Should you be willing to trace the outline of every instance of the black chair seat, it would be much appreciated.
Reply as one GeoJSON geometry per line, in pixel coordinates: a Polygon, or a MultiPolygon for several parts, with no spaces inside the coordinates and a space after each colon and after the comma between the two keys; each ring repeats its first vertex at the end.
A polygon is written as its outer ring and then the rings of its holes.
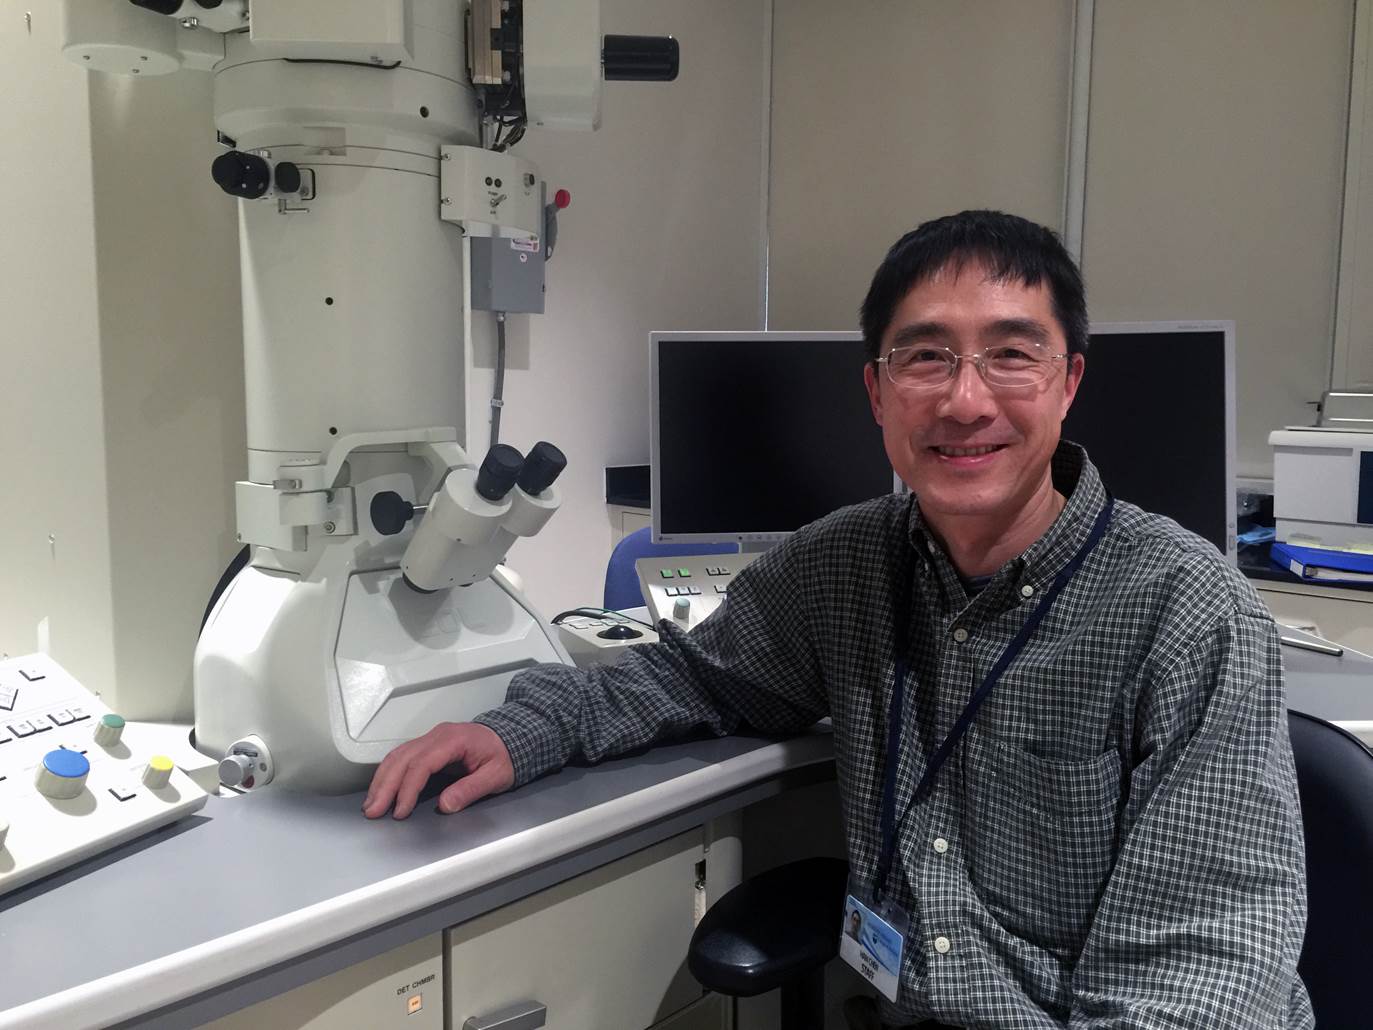
{"type": "Polygon", "coordinates": [[[1289,712],[1289,725],[1305,830],[1308,918],[1306,936],[1298,970],[1310,994],[1318,1027],[1336,1030],[1371,1025],[1366,984],[1370,968],[1369,929],[1373,921],[1373,756],[1357,737],[1333,725],[1301,713],[1289,712]]]}
{"type": "Polygon", "coordinates": [[[694,931],[688,954],[688,968],[705,988],[734,997],[749,997],[779,988],[821,966],[837,955],[848,874],[848,864],[841,859],[817,857],[786,864],[758,875],[733,888],[711,907],[694,931]]]}

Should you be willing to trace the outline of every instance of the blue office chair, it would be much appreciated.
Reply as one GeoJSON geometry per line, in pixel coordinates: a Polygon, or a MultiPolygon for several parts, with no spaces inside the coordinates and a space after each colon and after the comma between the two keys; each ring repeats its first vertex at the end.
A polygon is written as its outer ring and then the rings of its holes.
{"type": "Polygon", "coordinates": [[[1369,929],[1373,922],[1373,755],[1357,737],[1323,720],[1295,711],[1289,713],[1289,728],[1296,769],[1305,835],[1308,908],[1307,930],[1298,969],[1310,995],[1319,1030],[1348,1030],[1368,1026],[1369,929]]]}
{"type": "Polygon", "coordinates": [[[665,557],[731,553],[738,553],[738,545],[726,542],[693,544],[654,544],[651,540],[651,527],[644,527],[623,537],[615,547],[607,565],[603,603],[605,609],[622,610],[645,605],[634,564],[641,557],[659,556],[665,557]]]}

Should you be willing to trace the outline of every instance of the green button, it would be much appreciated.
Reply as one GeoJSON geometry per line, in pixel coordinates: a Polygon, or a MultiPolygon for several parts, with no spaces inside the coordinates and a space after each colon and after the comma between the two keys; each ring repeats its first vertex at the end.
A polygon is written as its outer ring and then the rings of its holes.
{"type": "Polygon", "coordinates": [[[677,574],[679,578],[690,578],[691,574],[690,570],[685,568],[681,568],[677,570],[677,574]]]}
{"type": "Polygon", "coordinates": [[[669,579],[673,578],[673,571],[670,569],[662,569],[660,571],[662,579],[669,579]]]}
{"type": "Polygon", "coordinates": [[[103,725],[113,728],[119,729],[125,727],[125,720],[121,716],[112,713],[104,715],[101,721],[103,725]]]}

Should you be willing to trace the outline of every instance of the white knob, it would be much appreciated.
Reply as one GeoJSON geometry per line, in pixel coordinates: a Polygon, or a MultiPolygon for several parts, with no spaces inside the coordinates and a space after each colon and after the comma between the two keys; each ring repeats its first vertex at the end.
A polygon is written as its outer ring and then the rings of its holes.
{"type": "Polygon", "coordinates": [[[3,849],[5,839],[9,829],[9,822],[2,816],[0,816],[0,849],[3,849]]]}
{"type": "Polygon", "coordinates": [[[80,752],[63,749],[58,749],[47,753],[37,767],[35,785],[40,794],[52,799],[70,799],[79,796],[83,792],[90,767],[89,762],[80,752]]]}
{"type": "Polygon", "coordinates": [[[674,604],[674,608],[673,612],[674,618],[683,619],[687,618],[690,612],[690,601],[686,598],[678,598],[674,604]]]}
{"type": "Polygon", "coordinates": [[[220,780],[225,786],[234,787],[239,786],[251,774],[254,764],[251,758],[242,754],[232,754],[225,757],[219,764],[218,769],[220,780]]]}
{"type": "Polygon", "coordinates": [[[157,755],[150,759],[142,774],[142,781],[149,789],[156,789],[166,786],[170,780],[173,764],[167,756],[157,755]]]}
{"type": "Polygon", "coordinates": [[[95,743],[108,749],[119,743],[126,722],[121,716],[111,713],[102,717],[95,727],[93,736],[95,743]]]}

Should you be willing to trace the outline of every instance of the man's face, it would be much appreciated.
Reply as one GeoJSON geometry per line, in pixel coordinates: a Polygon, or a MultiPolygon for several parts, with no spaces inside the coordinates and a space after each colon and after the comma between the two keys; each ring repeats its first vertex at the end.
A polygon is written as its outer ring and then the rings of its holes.
{"type": "MultiPolygon", "coordinates": [[[[955,378],[942,386],[920,390],[898,388],[881,369],[865,366],[865,379],[874,416],[882,428],[886,450],[896,472],[918,496],[922,510],[929,515],[956,515],[1014,519],[1047,483],[1049,461],[1059,441],[1061,422],[1073,400],[1083,369],[1081,356],[1053,361],[1047,379],[1030,387],[990,388],[970,361],[960,362],[955,378]]],[[[968,263],[957,274],[947,269],[913,288],[899,304],[882,341],[879,357],[907,344],[946,347],[958,354],[970,354],[994,344],[1038,340],[1054,354],[1066,353],[1066,338],[1054,313],[1047,283],[1029,288],[1019,282],[990,282],[981,264],[968,263]]]]}

